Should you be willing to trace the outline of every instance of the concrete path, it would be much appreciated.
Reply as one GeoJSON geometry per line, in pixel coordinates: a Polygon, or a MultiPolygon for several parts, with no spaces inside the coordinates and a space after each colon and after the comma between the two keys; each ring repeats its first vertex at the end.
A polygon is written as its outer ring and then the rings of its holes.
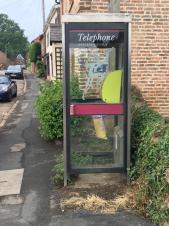
{"type": "MultiPolygon", "coordinates": [[[[44,141],[40,136],[38,130],[38,125],[34,109],[34,102],[39,90],[39,84],[41,81],[33,76],[26,74],[27,86],[27,91],[23,96],[19,98],[19,102],[7,120],[5,126],[0,129],[0,169],[3,180],[1,184],[7,183],[6,178],[11,178],[11,176],[4,177],[8,172],[18,173],[14,175],[20,180],[13,179],[9,182],[19,185],[20,189],[17,186],[17,194],[12,193],[9,196],[9,191],[7,187],[8,193],[0,198],[0,226],[152,226],[151,223],[143,219],[128,212],[121,212],[114,215],[96,214],[90,214],[85,212],[73,213],[67,213],[57,214],[58,210],[52,206],[52,191],[56,188],[52,185],[50,180],[51,172],[54,162],[54,157],[57,153],[56,147],[53,143],[44,141]]],[[[14,187],[11,183],[9,187],[14,187]]]]}

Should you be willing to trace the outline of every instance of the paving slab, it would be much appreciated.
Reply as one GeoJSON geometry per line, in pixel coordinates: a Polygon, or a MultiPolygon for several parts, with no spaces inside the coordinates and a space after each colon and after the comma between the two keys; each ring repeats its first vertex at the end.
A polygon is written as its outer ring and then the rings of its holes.
{"type": "Polygon", "coordinates": [[[13,195],[20,194],[20,191],[23,177],[24,169],[13,169],[15,170],[10,170],[0,171],[0,196],[13,195]]]}

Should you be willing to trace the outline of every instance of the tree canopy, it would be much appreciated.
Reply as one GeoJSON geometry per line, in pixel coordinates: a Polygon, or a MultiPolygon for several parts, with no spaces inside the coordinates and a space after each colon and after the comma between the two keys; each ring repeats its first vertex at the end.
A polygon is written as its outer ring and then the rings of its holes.
{"type": "Polygon", "coordinates": [[[24,36],[24,32],[19,26],[19,25],[12,20],[8,18],[9,17],[5,14],[0,14],[0,51],[7,53],[8,57],[12,57],[11,58],[15,57],[19,54],[21,54],[24,56],[28,48],[28,41],[26,37],[24,36]]]}

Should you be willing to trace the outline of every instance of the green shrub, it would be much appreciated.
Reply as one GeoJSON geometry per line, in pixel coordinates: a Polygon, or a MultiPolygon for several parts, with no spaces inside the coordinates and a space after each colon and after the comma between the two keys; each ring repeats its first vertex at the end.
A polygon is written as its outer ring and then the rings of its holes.
{"type": "Polygon", "coordinates": [[[132,153],[132,166],[130,172],[131,179],[137,181],[138,187],[136,194],[136,206],[140,212],[150,217],[154,223],[158,224],[163,222],[169,220],[169,210],[165,204],[165,200],[169,191],[169,185],[165,179],[165,173],[167,168],[169,168],[169,124],[157,113],[150,109],[142,99],[139,95],[137,99],[134,94],[133,100],[132,109],[132,124],[131,133],[132,137],[131,141],[132,153]]]}
{"type": "Polygon", "coordinates": [[[39,78],[40,76],[40,78],[45,76],[45,68],[44,64],[41,60],[37,60],[36,64],[37,68],[37,74],[39,78]]]}
{"type": "MultiPolygon", "coordinates": [[[[63,138],[63,87],[61,82],[59,81],[55,81],[53,82],[47,82],[41,87],[40,94],[37,98],[36,100],[35,107],[40,126],[39,125],[39,130],[42,137],[48,140],[53,140],[63,138]]],[[[81,98],[82,94],[82,93],[79,88],[79,85],[78,80],[76,77],[72,77],[71,86],[70,84],[71,90],[71,97],[74,98],[81,98]]],[[[74,117],[72,118],[71,119],[71,125],[73,133],[74,134],[80,134],[83,132],[80,128],[80,124],[82,121],[82,117],[74,117]]]]}
{"type": "Polygon", "coordinates": [[[53,81],[55,82],[47,82],[43,85],[42,86],[40,91],[41,91],[40,95],[36,98],[35,108],[36,112],[39,122],[39,130],[42,137],[48,140],[50,140],[59,139],[63,137],[63,101],[62,99],[63,95],[63,91],[62,84],[58,81],[53,81]]]}
{"type": "Polygon", "coordinates": [[[52,174],[53,174],[52,178],[51,178],[53,183],[55,183],[57,185],[63,185],[64,183],[64,161],[63,154],[62,154],[59,156],[54,157],[56,158],[56,161],[54,166],[52,170],[52,174]]]}
{"type": "MultiPolygon", "coordinates": [[[[52,175],[51,179],[54,184],[59,185],[64,185],[64,159],[63,154],[59,154],[61,155],[55,157],[56,161],[55,160],[55,164],[52,170],[52,175]]],[[[77,175],[70,175],[72,176],[68,178],[68,183],[72,183],[75,180],[76,176],[77,175]]]]}

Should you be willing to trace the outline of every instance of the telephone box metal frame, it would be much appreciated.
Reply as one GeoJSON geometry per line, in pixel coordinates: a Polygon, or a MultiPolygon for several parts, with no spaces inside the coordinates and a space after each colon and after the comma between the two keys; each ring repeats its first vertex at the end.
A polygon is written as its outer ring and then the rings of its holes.
{"type": "Polygon", "coordinates": [[[131,66],[131,16],[127,14],[99,14],[99,16],[95,14],[80,14],[72,15],[72,14],[62,16],[62,34],[63,56],[63,74],[64,80],[63,78],[64,90],[63,110],[64,132],[64,184],[67,185],[68,176],[74,173],[92,173],[113,172],[127,172],[130,165],[130,117],[130,88],[131,80],[130,82],[131,66]],[[86,23],[90,24],[99,23],[100,25],[106,23],[110,24],[123,25],[127,28],[127,40],[126,47],[127,51],[125,55],[126,66],[125,70],[126,70],[127,77],[125,78],[125,82],[127,82],[126,89],[125,91],[127,95],[125,99],[124,116],[125,116],[124,123],[125,123],[124,127],[124,131],[126,139],[124,140],[125,146],[124,150],[125,166],[123,170],[122,169],[114,168],[115,169],[107,168],[78,169],[76,170],[71,168],[70,142],[70,89],[69,85],[70,79],[69,54],[69,40],[68,36],[69,30],[69,25],[76,23],[86,23]]]}

